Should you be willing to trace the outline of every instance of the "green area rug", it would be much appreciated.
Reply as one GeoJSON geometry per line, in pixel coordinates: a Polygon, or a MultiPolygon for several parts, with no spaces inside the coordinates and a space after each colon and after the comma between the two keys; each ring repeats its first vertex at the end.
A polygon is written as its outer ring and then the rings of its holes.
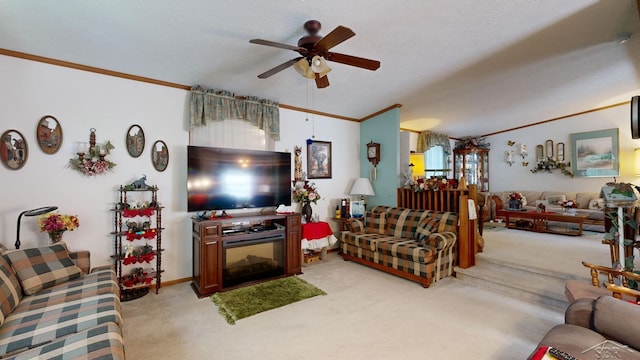
{"type": "Polygon", "coordinates": [[[266,311],[319,295],[326,295],[326,293],[296,276],[292,276],[253,285],[215,294],[211,296],[212,301],[218,306],[220,315],[223,315],[229,324],[234,324],[238,320],[266,311]]]}

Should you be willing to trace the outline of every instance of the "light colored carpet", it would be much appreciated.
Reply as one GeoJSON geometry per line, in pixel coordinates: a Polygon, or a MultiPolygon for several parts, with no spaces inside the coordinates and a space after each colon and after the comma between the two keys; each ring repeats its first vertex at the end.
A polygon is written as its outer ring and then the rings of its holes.
{"type": "MultiPolygon", "coordinates": [[[[330,253],[325,260],[304,266],[302,278],[327,292],[327,296],[316,297],[240,320],[235,326],[229,326],[208,298],[197,299],[188,283],[162,288],[159,295],[151,294],[137,300],[123,303],[126,354],[129,359],[340,359],[526,359],[549,328],[563,321],[563,312],[494,293],[489,290],[466,284],[456,278],[448,278],[425,290],[417,284],[355,263],[343,261],[336,253],[330,253]]],[[[589,245],[588,237],[575,238],[537,234],[514,230],[493,231],[508,234],[494,237],[485,232],[486,248],[484,256],[502,256],[519,261],[548,259],[550,263],[539,262],[541,266],[573,267],[569,256],[577,256],[576,262],[594,251],[608,259],[608,249],[603,245],[589,245]],[[584,247],[591,249],[578,256],[584,247]],[[530,245],[522,245],[524,236],[530,245]],[[549,255],[559,253],[558,257],[549,255]]]]}
{"type": "Polygon", "coordinates": [[[493,229],[487,229],[482,233],[486,243],[484,252],[477,256],[489,259],[497,259],[502,261],[574,275],[581,278],[589,279],[589,270],[582,265],[580,261],[586,261],[600,265],[611,266],[609,247],[601,243],[604,233],[584,232],[583,236],[575,236],[553,235],[513,229],[497,228],[493,229]]]}

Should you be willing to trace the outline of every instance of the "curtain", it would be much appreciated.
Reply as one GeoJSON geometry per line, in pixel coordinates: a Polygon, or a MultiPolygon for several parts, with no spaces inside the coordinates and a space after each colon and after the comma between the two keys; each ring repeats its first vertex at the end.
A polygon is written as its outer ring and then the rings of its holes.
{"type": "Polygon", "coordinates": [[[432,147],[437,146],[441,146],[446,157],[452,153],[449,138],[447,135],[440,134],[428,131],[424,131],[418,135],[417,144],[417,152],[424,152],[432,147]]]}
{"type": "Polygon", "coordinates": [[[259,129],[264,130],[267,135],[276,141],[280,140],[279,117],[279,110],[278,103],[267,99],[260,99],[254,96],[238,96],[229,91],[213,89],[206,89],[200,85],[196,85],[190,90],[189,110],[190,108],[189,123],[190,129],[201,126],[205,126],[212,122],[234,119],[240,119],[248,122],[259,129]]]}

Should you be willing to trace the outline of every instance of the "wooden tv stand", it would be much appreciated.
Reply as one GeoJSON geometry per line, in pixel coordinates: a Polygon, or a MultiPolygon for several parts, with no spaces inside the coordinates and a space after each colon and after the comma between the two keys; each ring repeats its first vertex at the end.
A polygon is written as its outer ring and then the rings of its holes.
{"type": "Polygon", "coordinates": [[[224,242],[259,238],[263,232],[266,237],[284,233],[284,277],[302,273],[301,268],[301,214],[271,214],[244,214],[237,216],[202,220],[192,217],[193,265],[193,276],[192,287],[199,297],[207,296],[233,287],[223,285],[223,264],[224,242]],[[259,224],[269,228],[277,228],[277,229],[254,233],[234,232],[245,224],[251,226],[259,224]]]}

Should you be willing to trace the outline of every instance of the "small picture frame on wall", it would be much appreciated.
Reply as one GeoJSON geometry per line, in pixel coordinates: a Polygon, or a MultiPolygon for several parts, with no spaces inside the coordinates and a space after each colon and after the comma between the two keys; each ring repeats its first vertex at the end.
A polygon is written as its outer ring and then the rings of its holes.
{"type": "Polygon", "coordinates": [[[619,176],[619,157],[618,128],[595,131],[576,133],[570,135],[572,160],[571,165],[574,176],[597,177],[604,177],[619,176]]]}
{"type": "Polygon", "coordinates": [[[58,120],[54,117],[50,115],[46,115],[39,120],[36,131],[36,136],[38,144],[42,151],[47,154],[53,154],[57,152],[61,146],[63,138],[62,128],[58,120]]]}
{"type": "Polygon", "coordinates": [[[11,170],[18,170],[22,168],[28,159],[28,146],[25,137],[17,130],[12,129],[6,131],[1,135],[0,146],[0,159],[5,167],[11,170]]]}
{"type": "Polygon", "coordinates": [[[127,131],[126,138],[126,147],[129,155],[135,158],[139,157],[142,153],[144,149],[145,145],[145,136],[141,126],[137,125],[131,125],[127,131]]]}
{"type": "Polygon", "coordinates": [[[155,169],[160,172],[164,171],[167,167],[169,162],[169,153],[168,148],[165,142],[161,140],[154,141],[151,151],[152,163],[155,169]]]}
{"type": "Polygon", "coordinates": [[[307,177],[310,179],[332,178],[332,163],[331,142],[319,141],[313,141],[307,145],[307,177]]]}

